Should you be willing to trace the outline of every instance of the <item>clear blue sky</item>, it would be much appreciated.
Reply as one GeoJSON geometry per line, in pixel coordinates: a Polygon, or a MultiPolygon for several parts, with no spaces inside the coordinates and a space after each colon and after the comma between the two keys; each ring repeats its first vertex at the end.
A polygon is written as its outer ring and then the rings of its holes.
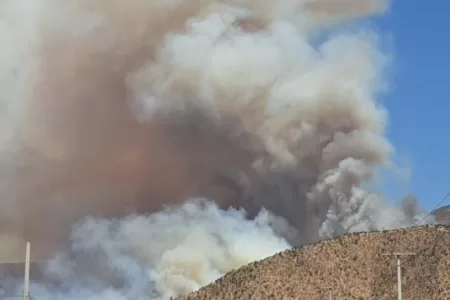
{"type": "MultiPolygon", "coordinates": [[[[391,88],[387,94],[383,96],[383,102],[389,113],[388,137],[395,146],[401,162],[412,168],[412,177],[406,184],[399,181],[385,185],[390,197],[397,198],[400,194],[410,191],[418,195],[426,209],[431,209],[450,189],[450,0],[393,0],[390,12],[382,17],[378,17],[373,20],[383,36],[391,35],[394,54],[394,60],[392,69],[389,75],[391,88]]],[[[449,200],[444,204],[450,204],[449,200]]]]}

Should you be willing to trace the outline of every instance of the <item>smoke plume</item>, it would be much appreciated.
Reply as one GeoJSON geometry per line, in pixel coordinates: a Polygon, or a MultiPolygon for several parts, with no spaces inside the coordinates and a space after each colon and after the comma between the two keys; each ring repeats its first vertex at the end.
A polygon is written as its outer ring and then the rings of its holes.
{"type": "Polygon", "coordinates": [[[232,269],[290,247],[346,233],[414,225],[422,212],[411,202],[395,207],[380,195],[366,188],[378,168],[391,166],[390,157],[394,149],[384,135],[387,113],[375,99],[386,87],[384,76],[391,58],[381,51],[378,34],[366,28],[333,31],[333,26],[386,11],[388,2],[372,0],[112,0],[5,0],[0,5],[0,37],[1,161],[0,171],[2,176],[0,221],[5,234],[14,234],[32,242],[34,257],[58,256],[43,267],[44,278],[32,289],[58,299],[164,299],[191,291],[211,282],[232,269]]]}

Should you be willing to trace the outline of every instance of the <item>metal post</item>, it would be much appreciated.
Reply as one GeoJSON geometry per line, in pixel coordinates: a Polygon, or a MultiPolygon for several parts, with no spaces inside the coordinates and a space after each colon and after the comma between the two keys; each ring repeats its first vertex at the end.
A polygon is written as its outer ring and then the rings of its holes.
{"type": "Polygon", "coordinates": [[[30,242],[27,242],[26,245],[25,267],[24,282],[24,288],[23,293],[24,291],[23,298],[25,300],[29,300],[29,283],[30,263],[30,242]]]}

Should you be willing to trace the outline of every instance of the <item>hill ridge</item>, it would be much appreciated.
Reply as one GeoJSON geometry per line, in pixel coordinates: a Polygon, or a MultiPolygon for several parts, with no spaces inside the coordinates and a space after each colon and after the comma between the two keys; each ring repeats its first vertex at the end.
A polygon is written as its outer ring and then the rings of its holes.
{"type": "Polygon", "coordinates": [[[228,273],[214,282],[196,292],[187,295],[178,299],[270,299],[276,293],[284,294],[283,299],[323,299],[324,293],[318,286],[326,286],[325,281],[334,286],[343,299],[392,299],[396,292],[395,261],[394,257],[380,257],[381,252],[390,253],[397,251],[417,252],[417,258],[404,258],[405,282],[413,282],[415,286],[404,284],[405,298],[422,300],[429,299],[450,299],[450,225],[427,225],[413,227],[367,232],[356,232],[283,251],[265,259],[251,263],[228,273]],[[302,286],[303,298],[298,298],[299,290],[291,286],[302,286]],[[419,275],[413,275],[420,270],[419,275]],[[297,269],[291,265],[297,265],[297,269]]]}

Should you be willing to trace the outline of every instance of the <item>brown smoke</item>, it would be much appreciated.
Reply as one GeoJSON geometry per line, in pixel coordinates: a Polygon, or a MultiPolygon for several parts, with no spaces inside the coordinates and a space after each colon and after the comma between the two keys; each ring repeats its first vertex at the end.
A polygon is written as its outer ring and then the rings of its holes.
{"type": "Polygon", "coordinates": [[[327,42],[314,54],[307,44],[308,29],[319,29],[324,23],[312,21],[300,30],[294,26],[286,28],[283,17],[292,7],[299,14],[306,12],[318,20],[334,20],[380,12],[385,6],[383,1],[215,1],[188,0],[172,1],[117,0],[73,1],[36,1],[29,26],[21,27],[4,17],[14,33],[31,35],[26,53],[27,72],[23,79],[23,105],[14,122],[14,141],[19,149],[12,157],[16,163],[14,181],[13,213],[2,218],[36,246],[58,247],[66,240],[72,224],[86,216],[119,217],[132,213],[145,214],[157,211],[169,204],[179,204],[193,196],[205,196],[225,207],[244,207],[252,218],[263,207],[287,219],[298,232],[295,243],[316,240],[326,226],[348,230],[371,226],[355,221],[377,215],[366,202],[379,198],[361,188],[362,182],[369,180],[376,167],[387,163],[391,148],[383,136],[384,112],[371,98],[376,89],[382,59],[370,40],[345,36],[327,42]],[[298,32],[295,44],[285,37],[298,32]],[[290,47],[299,52],[300,59],[293,56],[290,47]],[[285,43],[277,48],[277,37],[285,43]],[[332,219],[341,225],[330,225],[332,219]]]}
{"type": "Polygon", "coordinates": [[[166,124],[158,120],[142,123],[138,122],[130,105],[130,96],[126,84],[127,75],[147,61],[153,59],[154,52],[167,32],[182,30],[187,19],[201,11],[200,1],[188,1],[173,8],[161,8],[146,1],[135,1],[126,5],[122,3],[110,4],[106,1],[80,2],[84,12],[87,8],[91,13],[97,10],[108,18],[108,28],[93,29],[79,36],[68,34],[67,30],[77,29],[53,27],[52,16],[48,19],[44,16],[38,20],[39,41],[34,54],[38,60],[34,75],[27,79],[30,96],[27,100],[26,113],[20,126],[22,151],[16,155],[22,166],[17,176],[17,184],[20,188],[17,198],[16,215],[9,216],[18,230],[24,226],[24,238],[33,241],[36,248],[42,245],[54,245],[56,237],[67,239],[71,224],[85,216],[119,217],[131,212],[148,213],[161,209],[163,205],[182,201],[199,187],[209,181],[224,168],[240,163],[240,154],[225,140],[219,136],[202,135],[202,130],[208,132],[211,128],[196,128],[194,114],[192,122],[185,118],[178,124],[166,124]],[[97,40],[109,34],[117,35],[106,49],[101,49],[104,43],[97,40]]]}
{"type": "Polygon", "coordinates": [[[369,1],[347,0],[312,0],[306,1],[304,5],[306,9],[310,11],[316,15],[322,15],[330,17],[352,16],[364,16],[368,14],[372,14],[376,12],[380,13],[385,11],[388,6],[387,1],[373,0],[369,1]]]}

